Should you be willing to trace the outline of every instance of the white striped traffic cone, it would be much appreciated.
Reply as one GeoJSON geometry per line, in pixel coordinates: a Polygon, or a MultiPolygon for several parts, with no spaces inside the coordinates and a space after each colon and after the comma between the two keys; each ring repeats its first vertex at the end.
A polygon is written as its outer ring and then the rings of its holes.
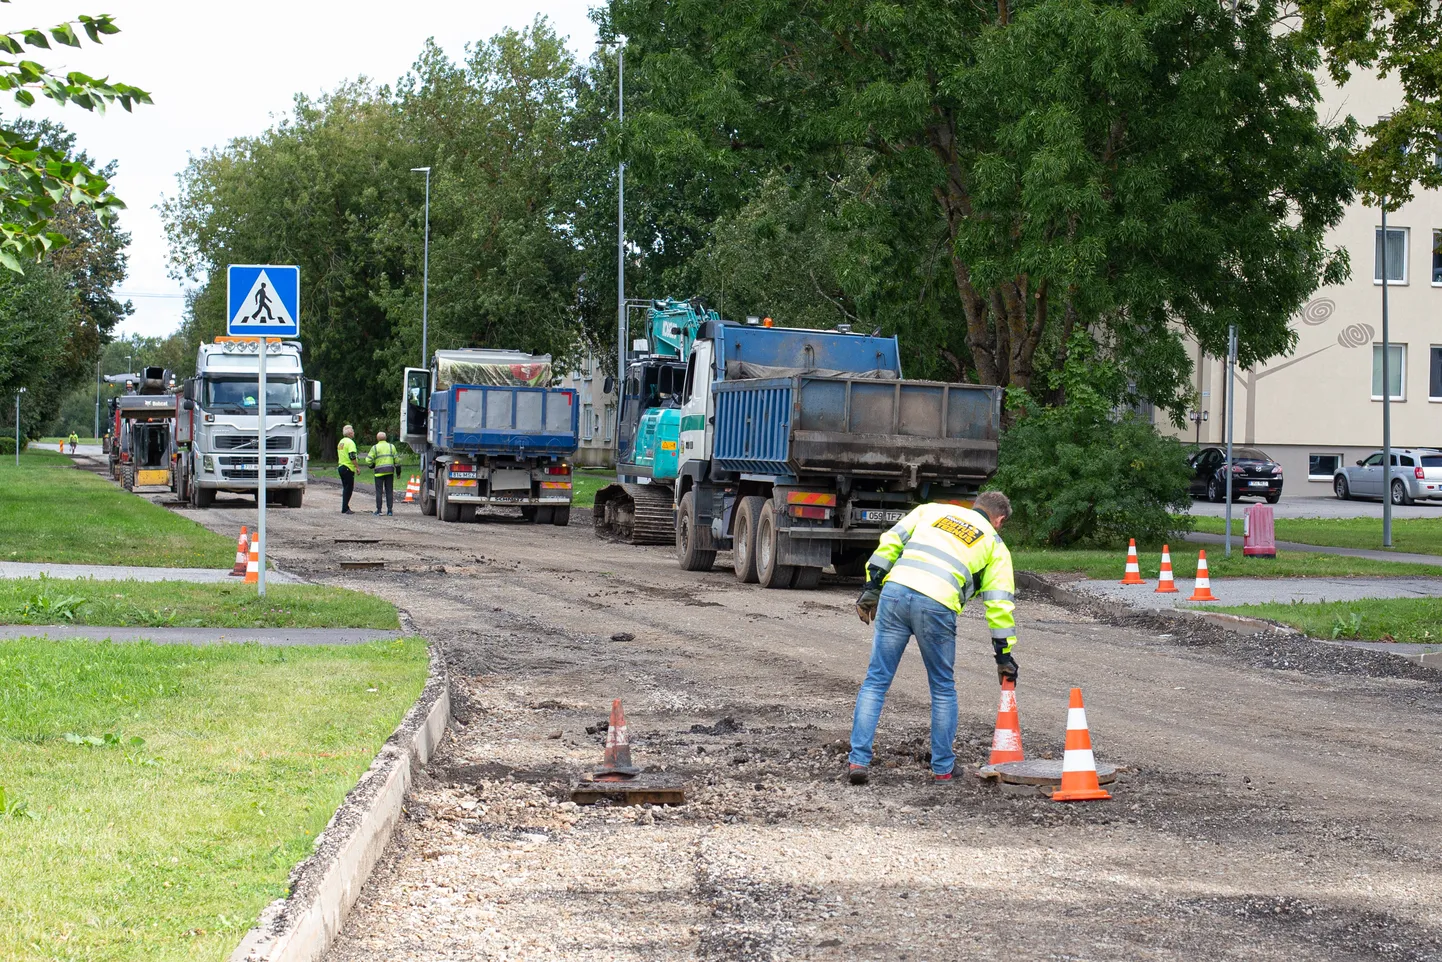
{"type": "Polygon", "coordinates": [[[1139,585],[1145,583],[1141,576],[1140,572],[1135,539],[1130,539],[1127,559],[1124,577],[1120,583],[1124,585],[1139,585]]]}
{"type": "Polygon", "coordinates": [[[1113,797],[1100,786],[1086,719],[1081,689],[1073,687],[1071,691],[1067,722],[1062,776],[1060,786],[1050,797],[1055,801],[1073,801],[1106,800],[1113,797]]]}
{"type": "Polygon", "coordinates": [[[1178,593],[1174,579],[1174,575],[1169,552],[1169,545],[1163,545],[1158,588],[1154,589],[1156,593],[1178,593]]]}
{"type": "Polygon", "coordinates": [[[259,557],[258,538],[251,540],[244,582],[248,584],[259,582],[259,557]]]}
{"type": "Polygon", "coordinates": [[[410,476],[406,488],[403,503],[414,503],[420,492],[420,480],[418,476],[410,476]]]}
{"type": "Polygon", "coordinates": [[[242,576],[246,574],[248,559],[250,538],[246,526],[242,526],[242,530],[238,538],[236,556],[230,576],[242,576]]]}
{"type": "Polygon", "coordinates": [[[1192,602],[1203,601],[1213,601],[1220,600],[1211,592],[1208,567],[1205,551],[1200,550],[1194,592],[1187,600],[1192,602]]]}

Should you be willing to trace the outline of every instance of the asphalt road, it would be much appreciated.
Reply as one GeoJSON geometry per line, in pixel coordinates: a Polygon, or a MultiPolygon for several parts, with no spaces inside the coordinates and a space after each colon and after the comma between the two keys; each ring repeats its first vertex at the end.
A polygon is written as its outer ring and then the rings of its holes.
{"type": "MultiPolygon", "coordinates": [[[[1023,596],[1019,609],[1020,710],[1028,756],[1061,756],[1069,688],[1082,686],[1098,757],[1127,767],[1111,802],[1072,806],[1002,793],[972,778],[939,787],[926,774],[927,686],[917,655],[908,652],[882,720],[874,783],[855,789],[841,779],[853,700],[869,654],[869,632],[851,612],[858,582],[827,579],[815,592],[772,592],[735,582],[724,554],[711,574],[681,572],[668,551],[599,542],[578,510],[571,528],[534,527],[508,517],[447,526],[408,507],[389,520],[338,514],[338,488],[313,486],[302,509],[270,511],[271,551],[287,572],[375,593],[408,609],[423,633],[445,647],[458,722],[407,802],[407,817],[328,960],[551,959],[582,960],[764,959],[1442,960],[1442,676],[1389,657],[1274,635],[1244,638],[1213,628],[1064,608],[1023,596]],[[613,697],[623,697],[638,764],[662,767],[686,779],[689,804],[670,810],[577,809],[566,802],[570,781],[600,761],[603,720],[613,697]],[[383,570],[341,571],[340,560],[384,561],[383,570]]],[[[981,615],[967,611],[959,635],[960,760],[984,761],[998,696],[981,615]]],[[[227,534],[254,515],[250,503],[226,498],[210,512],[180,511],[227,534]]]]}
{"type": "MultiPolygon", "coordinates": [[[[1380,500],[1355,500],[1341,501],[1333,497],[1284,497],[1272,506],[1274,518],[1376,518],[1380,526],[1384,506],[1380,500]]],[[[1415,504],[1410,506],[1393,506],[1393,518],[1419,518],[1442,519],[1442,501],[1415,504]]],[[[1225,503],[1212,503],[1202,499],[1194,499],[1191,511],[1193,515],[1201,517],[1225,517],[1225,503]]],[[[1248,505],[1266,502],[1254,499],[1243,499],[1233,504],[1234,523],[1239,524],[1248,505]]]]}

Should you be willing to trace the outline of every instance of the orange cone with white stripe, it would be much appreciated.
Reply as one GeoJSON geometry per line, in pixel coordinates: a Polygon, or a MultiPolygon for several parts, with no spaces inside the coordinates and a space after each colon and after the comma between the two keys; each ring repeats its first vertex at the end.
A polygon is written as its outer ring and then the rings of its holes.
{"type": "Polygon", "coordinates": [[[988,765],[1024,760],[1014,681],[1002,681],[1000,700],[988,765]]]}
{"type": "Polygon", "coordinates": [[[248,584],[259,582],[259,554],[258,539],[253,539],[250,543],[248,560],[246,568],[244,582],[248,584]]]}
{"type": "Polygon", "coordinates": [[[1072,687],[1070,695],[1061,785],[1050,797],[1055,801],[1073,801],[1106,800],[1113,797],[1100,786],[1086,719],[1081,689],[1072,687]]]}
{"type": "Polygon", "coordinates": [[[1169,551],[1169,546],[1164,544],[1162,554],[1158,588],[1154,589],[1156,593],[1177,593],[1169,551]]]}
{"type": "Polygon", "coordinates": [[[403,503],[414,503],[420,492],[420,480],[418,476],[410,476],[406,488],[403,503]]]}
{"type": "Polygon", "coordinates": [[[1211,592],[1208,567],[1205,551],[1200,550],[1194,591],[1187,601],[1213,601],[1220,600],[1211,592]]]}
{"type": "Polygon", "coordinates": [[[230,576],[242,576],[246,574],[250,540],[246,526],[242,526],[241,532],[238,538],[236,556],[230,576]]]}
{"type": "Polygon", "coordinates": [[[1120,583],[1124,585],[1140,585],[1145,583],[1141,576],[1135,540],[1130,538],[1125,572],[1124,577],[1120,583]]]}

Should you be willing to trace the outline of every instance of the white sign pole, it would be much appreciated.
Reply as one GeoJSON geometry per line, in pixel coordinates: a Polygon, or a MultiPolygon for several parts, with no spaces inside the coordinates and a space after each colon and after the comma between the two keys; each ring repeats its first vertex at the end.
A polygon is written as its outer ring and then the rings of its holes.
{"type": "Polygon", "coordinates": [[[266,431],[268,410],[266,376],[267,340],[263,335],[259,338],[258,454],[258,484],[257,493],[259,550],[258,593],[261,598],[265,597],[266,581],[266,505],[267,499],[266,472],[266,431]]]}

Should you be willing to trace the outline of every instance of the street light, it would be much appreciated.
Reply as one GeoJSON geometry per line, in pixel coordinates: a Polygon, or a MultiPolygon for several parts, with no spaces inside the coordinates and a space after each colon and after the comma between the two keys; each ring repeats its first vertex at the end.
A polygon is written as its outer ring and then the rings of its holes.
{"type": "MultiPolygon", "coordinates": [[[[627,346],[626,302],[624,284],[624,252],[625,244],[624,221],[624,173],[625,165],[618,148],[618,154],[617,283],[617,370],[615,382],[616,396],[615,400],[618,423],[623,399],[626,368],[627,346]]],[[[618,128],[624,127],[624,38],[618,37],[615,42],[618,59],[618,128]]],[[[616,436],[619,444],[619,429],[616,436]]]]}
{"type": "Polygon", "coordinates": [[[423,318],[421,367],[428,366],[427,338],[428,334],[428,250],[429,228],[429,183],[431,170],[430,166],[411,168],[411,172],[424,172],[425,176],[424,252],[423,259],[423,318]]]}
{"type": "Polygon", "coordinates": [[[22,386],[17,389],[16,396],[16,410],[15,419],[16,423],[15,428],[16,432],[15,453],[15,465],[18,470],[19,467],[19,461],[21,433],[21,423],[20,419],[21,405],[21,395],[26,392],[26,388],[22,386]]]}

